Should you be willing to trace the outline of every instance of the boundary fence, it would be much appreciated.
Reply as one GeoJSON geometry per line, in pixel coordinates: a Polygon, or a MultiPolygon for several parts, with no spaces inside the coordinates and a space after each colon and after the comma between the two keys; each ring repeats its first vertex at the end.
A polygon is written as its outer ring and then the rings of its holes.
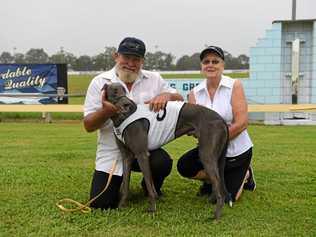
{"type": "MultiPolygon", "coordinates": [[[[0,105],[0,112],[83,112],[83,105],[56,104],[42,105],[23,105],[16,104],[12,105],[0,105]]],[[[254,105],[250,104],[248,107],[248,112],[299,112],[303,111],[308,112],[316,112],[316,104],[274,104],[254,105]]]]}

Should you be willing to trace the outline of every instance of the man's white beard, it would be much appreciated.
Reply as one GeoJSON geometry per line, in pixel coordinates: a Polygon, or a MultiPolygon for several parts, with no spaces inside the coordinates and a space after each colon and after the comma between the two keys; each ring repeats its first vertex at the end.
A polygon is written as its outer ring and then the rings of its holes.
{"type": "Polygon", "coordinates": [[[121,80],[126,83],[133,83],[138,77],[138,73],[127,71],[126,71],[122,69],[117,68],[117,70],[116,70],[120,80],[121,80]]]}

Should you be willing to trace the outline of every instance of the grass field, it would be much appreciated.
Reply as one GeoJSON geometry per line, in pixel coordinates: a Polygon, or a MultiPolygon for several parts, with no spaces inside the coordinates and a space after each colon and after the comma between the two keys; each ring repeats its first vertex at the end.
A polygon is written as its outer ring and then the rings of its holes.
{"type": "Polygon", "coordinates": [[[140,174],[133,173],[130,199],[128,208],[103,212],[95,211],[90,214],[63,214],[54,206],[57,200],[67,197],[83,202],[87,201],[94,164],[96,140],[96,133],[88,134],[83,130],[82,123],[76,122],[47,124],[43,123],[0,123],[0,145],[1,149],[0,160],[0,236],[198,236],[316,236],[316,175],[316,126],[250,126],[249,131],[255,145],[253,166],[256,174],[257,190],[253,193],[245,191],[241,199],[231,208],[225,206],[221,220],[218,224],[211,220],[212,208],[206,198],[196,197],[199,182],[181,178],[176,170],[176,161],[185,151],[195,146],[195,141],[188,137],[184,137],[167,145],[166,148],[173,158],[174,162],[172,174],[167,178],[163,188],[164,196],[158,203],[158,210],[154,217],[145,212],[148,201],[143,195],[139,185],[141,178],[140,174]]]}

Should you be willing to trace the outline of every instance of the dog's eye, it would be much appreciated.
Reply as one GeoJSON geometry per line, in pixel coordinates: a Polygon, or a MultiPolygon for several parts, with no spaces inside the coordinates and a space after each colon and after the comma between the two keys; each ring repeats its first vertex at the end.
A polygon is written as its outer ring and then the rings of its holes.
{"type": "Polygon", "coordinates": [[[127,103],[123,105],[125,106],[123,107],[129,107],[129,104],[127,103]]]}

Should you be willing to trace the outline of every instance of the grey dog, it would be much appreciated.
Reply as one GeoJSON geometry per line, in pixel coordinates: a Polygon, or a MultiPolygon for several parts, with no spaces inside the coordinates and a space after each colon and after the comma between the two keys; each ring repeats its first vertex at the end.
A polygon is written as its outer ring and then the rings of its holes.
{"type": "MultiPolygon", "coordinates": [[[[216,203],[216,209],[214,215],[215,219],[219,219],[226,198],[230,199],[224,181],[224,174],[225,158],[228,140],[228,129],[227,125],[220,115],[215,112],[203,106],[184,103],[179,113],[178,119],[176,123],[174,139],[186,134],[194,135],[198,139],[199,147],[199,156],[202,163],[212,185],[213,192],[210,198],[216,203]]],[[[121,198],[119,204],[119,208],[125,206],[127,202],[132,161],[136,158],[143,174],[148,193],[149,201],[149,211],[156,211],[156,200],[158,196],[153,184],[149,162],[148,141],[148,133],[150,125],[147,119],[138,119],[127,126],[122,133],[123,142],[116,138],[116,140],[123,157],[123,179],[121,189],[121,198]]],[[[105,91],[106,99],[117,107],[119,112],[111,118],[114,125],[114,129],[118,127],[130,116],[137,110],[138,106],[145,106],[143,105],[137,105],[130,99],[126,96],[126,92],[123,86],[119,83],[114,83],[110,84],[105,84],[103,88],[105,91]]],[[[167,107],[172,102],[167,102],[167,107]]],[[[169,131],[162,131],[167,133],[169,131]]]]}

